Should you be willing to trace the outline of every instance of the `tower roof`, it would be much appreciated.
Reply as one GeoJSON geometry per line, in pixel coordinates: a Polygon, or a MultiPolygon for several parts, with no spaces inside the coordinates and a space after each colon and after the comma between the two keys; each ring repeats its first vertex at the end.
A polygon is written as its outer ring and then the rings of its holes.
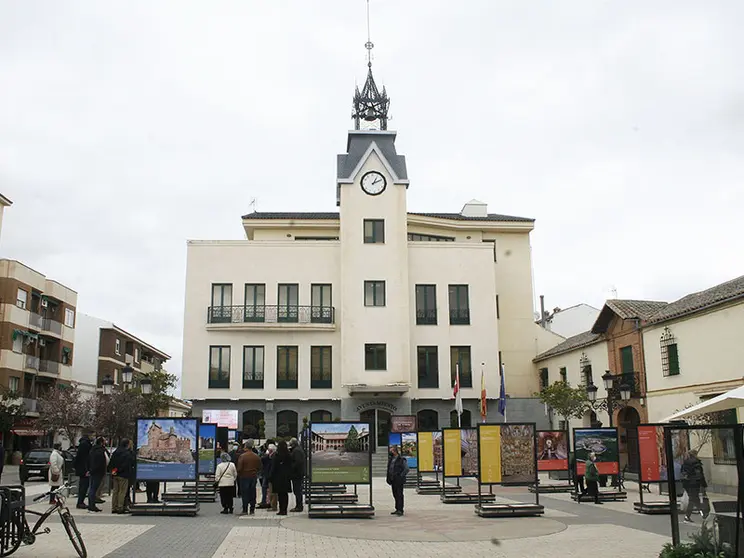
{"type": "Polygon", "coordinates": [[[367,0],[367,17],[368,39],[364,47],[368,50],[367,61],[368,70],[366,80],[361,92],[357,85],[353,99],[353,107],[352,118],[355,123],[355,129],[360,131],[362,120],[369,123],[378,122],[379,130],[387,130],[388,115],[390,100],[383,85],[381,93],[375,82],[372,71],[372,49],[375,47],[371,40],[370,30],[369,7],[369,0],[367,0]]]}

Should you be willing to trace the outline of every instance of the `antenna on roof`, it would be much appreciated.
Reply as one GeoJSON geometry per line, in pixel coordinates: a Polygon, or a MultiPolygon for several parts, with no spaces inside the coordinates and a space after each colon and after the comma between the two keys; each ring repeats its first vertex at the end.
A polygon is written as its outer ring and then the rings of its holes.
{"type": "Polygon", "coordinates": [[[249,208],[252,209],[252,212],[257,212],[257,198],[253,197],[255,198],[251,198],[251,200],[249,204],[249,208]]]}
{"type": "Polygon", "coordinates": [[[375,47],[371,40],[370,21],[370,2],[371,1],[367,0],[367,21],[368,41],[366,42],[365,47],[367,49],[368,53],[367,57],[368,61],[368,67],[372,67],[372,58],[373,60],[372,49],[375,47]]]}

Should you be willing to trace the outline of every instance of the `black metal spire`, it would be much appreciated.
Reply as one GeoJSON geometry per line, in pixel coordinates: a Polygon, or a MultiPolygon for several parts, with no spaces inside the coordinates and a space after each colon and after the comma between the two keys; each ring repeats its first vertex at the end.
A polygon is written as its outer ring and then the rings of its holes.
{"type": "MultiPolygon", "coordinates": [[[[369,0],[367,0],[367,14],[368,40],[365,45],[368,52],[368,71],[366,81],[361,93],[357,85],[353,100],[353,112],[352,117],[355,123],[355,129],[360,130],[362,121],[372,123],[379,122],[379,130],[387,130],[388,114],[390,100],[387,94],[384,85],[380,93],[374,80],[372,72],[372,50],[375,46],[371,41],[370,30],[369,7],[369,0]]],[[[374,130],[374,125],[370,127],[374,130]]]]}

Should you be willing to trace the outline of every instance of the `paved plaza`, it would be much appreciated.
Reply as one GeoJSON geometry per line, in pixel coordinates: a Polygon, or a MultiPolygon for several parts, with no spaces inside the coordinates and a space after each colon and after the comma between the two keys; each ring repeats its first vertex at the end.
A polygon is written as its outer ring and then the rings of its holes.
{"type": "MultiPolygon", "coordinates": [[[[141,557],[176,558],[195,557],[320,558],[381,558],[411,555],[426,557],[468,556],[468,558],[529,556],[533,558],[551,558],[574,557],[583,553],[610,558],[619,557],[656,558],[663,544],[669,541],[669,516],[643,516],[633,512],[632,503],[638,497],[630,485],[628,502],[608,503],[601,506],[574,503],[568,494],[542,495],[540,500],[546,507],[545,516],[540,518],[486,519],[475,516],[472,505],[442,504],[438,496],[419,495],[412,489],[406,489],[406,516],[391,517],[392,497],[383,479],[375,479],[375,497],[376,517],[372,519],[309,519],[306,514],[291,514],[283,518],[264,510],[257,510],[255,516],[221,516],[218,503],[202,503],[199,516],[192,518],[164,517],[135,517],[110,514],[108,498],[103,513],[94,515],[73,509],[91,557],[126,558],[141,557]]],[[[58,519],[54,518],[50,525],[53,533],[39,537],[36,545],[21,548],[15,555],[21,558],[64,558],[76,556],[58,519]]],[[[534,497],[524,489],[493,488],[499,502],[528,501],[534,497]]],[[[28,494],[40,494],[47,485],[32,482],[27,485],[28,494]]]]}

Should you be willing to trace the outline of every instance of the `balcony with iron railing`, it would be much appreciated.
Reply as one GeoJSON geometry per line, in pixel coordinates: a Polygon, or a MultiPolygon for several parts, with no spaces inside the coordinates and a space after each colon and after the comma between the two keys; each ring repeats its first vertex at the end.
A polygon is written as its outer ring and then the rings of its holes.
{"type": "Polygon", "coordinates": [[[214,306],[208,307],[207,316],[207,329],[263,329],[267,328],[290,329],[335,329],[335,308],[328,306],[309,306],[271,305],[253,306],[214,306]]]}
{"type": "Polygon", "coordinates": [[[437,325],[437,308],[430,309],[416,309],[416,325],[437,325]]]}
{"type": "Polygon", "coordinates": [[[24,369],[39,370],[40,362],[39,357],[32,355],[24,355],[24,369]]]}
{"type": "Polygon", "coordinates": [[[61,336],[63,329],[62,323],[51,318],[43,316],[35,312],[31,311],[29,314],[29,327],[38,331],[51,333],[57,336],[61,336]]]}
{"type": "Polygon", "coordinates": [[[452,308],[449,310],[450,324],[453,325],[470,325],[470,312],[469,308],[452,308]]]}
{"type": "Polygon", "coordinates": [[[39,362],[39,366],[38,368],[39,372],[42,372],[50,374],[58,375],[60,370],[60,363],[55,361],[41,359],[39,362]]]}

